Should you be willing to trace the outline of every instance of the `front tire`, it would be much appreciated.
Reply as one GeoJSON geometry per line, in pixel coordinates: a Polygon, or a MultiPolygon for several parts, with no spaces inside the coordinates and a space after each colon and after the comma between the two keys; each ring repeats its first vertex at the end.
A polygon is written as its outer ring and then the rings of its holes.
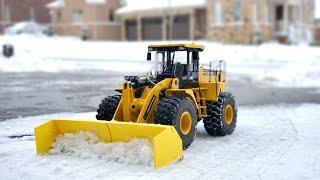
{"type": "Polygon", "coordinates": [[[220,94],[217,102],[213,102],[211,101],[207,102],[207,111],[208,117],[203,118],[204,126],[208,134],[215,136],[220,136],[231,135],[234,131],[236,127],[237,117],[237,107],[235,101],[235,100],[232,94],[228,92],[224,92],[220,94]]]}
{"type": "Polygon", "coordinates": [[[112,120],[118,106],[121,99],[121,97],[120,95],[116,95],[114,96],[108,96],[107,98],[103,99],[97,111],[96,119],[99,120],[111,121],[112,120]]]}
{"type": "Polygon", "coordinates": [[[174,126],[182,140],[183,145],[183,149],[187,149],[193,141],[195,136],[195,129],[197,121],[197,116],[195,108],[193,102],[187,98],[177,97],[163,97],[155,110],[155,124],[170,125],[174,126]]]}

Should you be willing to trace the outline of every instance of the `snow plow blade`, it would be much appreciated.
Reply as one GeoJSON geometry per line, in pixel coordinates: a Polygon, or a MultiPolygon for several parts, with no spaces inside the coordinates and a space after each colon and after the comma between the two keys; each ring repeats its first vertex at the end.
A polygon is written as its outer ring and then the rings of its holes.
{"type": "Polygon", "coordinates": [[[71,133],[75,133],[81,131],[89,131],[93,132],[102,140],[107,143],[118,142],[127,142],[135,138],[142,138],[149,139],[153,147],[154,168],[159,168],[168,165],[182,157],[183,153],[182,142],[174,127],[170,126],[159,125],[151,124],[129,123],[113,121],[110,122],[94,120],[51,120],[35,128],[35,137],[37,154],[44,154],[48,153],[58,134],[71,133]]]}

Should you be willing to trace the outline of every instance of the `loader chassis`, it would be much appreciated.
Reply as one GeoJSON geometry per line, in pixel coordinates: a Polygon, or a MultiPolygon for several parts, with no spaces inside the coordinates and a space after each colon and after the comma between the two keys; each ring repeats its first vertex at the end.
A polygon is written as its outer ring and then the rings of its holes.
{"type": "MultiPolygon", "coordinates": [[[[216,135],[224,135],[231,134],[235,127],[237,111],[235,103],[231,94],[226,95],[226,82],[224,73],[221,69],[217,70],[212,68],[206,69],[199,64],[199,52],[205,50],[203,46],[192,44],[173,44],[168,45],[152,45],[148,47],[148,58],[150,61],[151,53],[162,54],[161,65],[163,67],[152,76],[139,77],[137,76],[126,76],[125,81],[121,89],[115,90],[121,93],[121,98],[114,108],[111,103],[107,108],[104,101],[99,105],[97,120],[143,123],[173,125],[182,139],[184,148],[187,148],[191,143],[194,137],[195,125],[198,121],[204,119],[205,128],[209,134],[216,135]],[[186,54],[186,59],[185,63],[175,62],[175,52],[182,52],[186,54]],[[113,112],[115,116],[104,116],[101,112],[106,111],[113,112]],[[187,109],[180,112],[180,108],[174,109],[178,106],[187,109]],[[225,101],[226,98],[230,104],[225,104],[219,101],[225,101]],[[219,114],[224,113],[225,115],[218,117],[215,113],[219,114]],[[216,112],[211,109],[220,109],[221,112],[216,112]],[[190,105],[185,108],[181,103],[190,105]],[[178,113],[173,116],[169,118],[173,113],[178,113]],[[190,104],[194,107],[194,113],[192,108],[190,104]],[[162,115],[168,113],[167,117],[162,115]],[[178,112],[170,112],[174,110],[178,112]],[[183,140],[190,136],[187,140],[183,140]]],[[[108,101],[106,97],[105,101],[108,101]]]]}
{"type": "Polygon", "coordinates": [[[135,76],[126,76],[125,81],[120,89],[115,89],[120,95],[109,96],[102,100],[97,111],[96,119],[92,120],[84,120],[54,119],[40,125],[35,128],[35,132],[36,150],[39,155],[48,153],[59,134],[72,133],[76,133],[80,131],[90,131],[95,133],[100,139],[106,143],[121,142],[127,142],[135,138],[148,138],[153,150],[153,163],[155,168],[159,168],[167,165],[182,158],[183,154],[183,150],[190,146],[195,137],[197,121],[203,120],[204,126],[208,134],[215,136],[222,136],[232,134],[236,126],[237,114],[237,108],[235,100],[231,93],[227,91],[226,87],[225,72],[222,68],[214,68],[210,64],[209,69],[199,65],[199,52],[205,50],[203,46],[192,44],[170,44],[168,45],[152,45],[148,47],[148,55],[146,59],[151,60],[153,55],[160,55],[160,62],[155,60],[161,68],[155,70],[154,73],[141,77],[135,76]],[[179,62],[176,56],[176,52],[182,52],[186,57],[179,62]]]}

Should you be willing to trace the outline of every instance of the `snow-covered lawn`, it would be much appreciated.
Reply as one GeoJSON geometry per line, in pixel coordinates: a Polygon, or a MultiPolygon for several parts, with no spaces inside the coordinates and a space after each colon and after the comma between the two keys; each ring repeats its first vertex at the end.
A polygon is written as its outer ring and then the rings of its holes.
{"type": "Polygon", "coordinates": [[[238,125],[234,134],[226,137],[211,137],[207,135],[201,122],[197,128],[197,135],[191,147],[184,152],[184,159],[160,170],[156,170],[148,166],[123,163],[90,157],[82,158],[70,156],[64,154],[60,155],[39,156],[35,155],[35,145],[33,133],[33,128],[38,124],[52,118],[62,117],[75,118],[93,118],[96,113],[64,114],[58,114],[16,119],[0,122],[0,165],[1,179],[128,179],[253,179],[320,179],[320,173],[320,110],[320,105],[310,104],[302,104],[298,105],[287,105],[252,107],[239,107],[238,125]]]}
{"type": "MultiPolygon", "coordinates": [[[[73,71],[107,71],[130,72],[136,73],[150,71],[152,63],[146,62],[147,45],[155,43],[167,43],[165,42],[84,42],[77,39],[69,37],[54,37],[50,38],[38,36],[21,35],[19,36],[0,36],[0,45],[6,43],[10,43],[15,46],[16,54],[14,58],[6,59],[0,56],[0,71],[22,72],[39,71],[50,72],[73,71]]],[[[263,84],[281,86],[311,87],[320,86],[320,47],[310,47],[302,45],[298,46],[289,46],[270,43],[259,46],[233,45],[225,45],[212,42],[202,41],[197,43],[205,45],[206,49],[201,55],[201,63],[208,63],[214,60],[226,60],[227,64],[227,70],[230,74],[229,78],[248,78],[258,83],[263,84]]]]}

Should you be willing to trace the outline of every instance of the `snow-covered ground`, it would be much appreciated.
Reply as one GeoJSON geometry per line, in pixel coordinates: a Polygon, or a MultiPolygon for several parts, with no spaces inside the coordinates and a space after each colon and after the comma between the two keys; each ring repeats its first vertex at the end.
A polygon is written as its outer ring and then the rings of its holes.
{"type": "Polygon", "coordinates": [[[191,147],[184,152],[184,159],[164,168],[157,170],[145,165],[136,165],[112,161],[108,161],[91,157],[82,158],[70,156],[66,154],[41,156],[35,155],[35,145],[33,133],[33,128],[38,124],[52,118],[62,117],[75,118],[94,118],[95,113],[67,114],[57,114],[33,117],[29,117],[0,122],[0,165],[1,179],[120,179],[236,179],[320,179],[320,120],[320,105],[310,104],[266,106],[258,107],[239,107],[238,125],[233,135],[225,137],[211,137],[207,135],[201,122],[197,127],[197,135],[191,147]]]}
{"type": "MultiPolygon", "coordinates": [[[[0,36],[0,45],[7,43],[14,44],[16,53],[14,58],[6,59],[0,56],[0,71],[9,72],[31,72],[35,71],[54,72],[58,72],[65,71],[69,72],[80,71],[107,71],[130,72],[134,73],[141,72],[145,72],[151,69],[152,63],[146,62],[147,45],[154,43],[166,43],[164,42],[83,42],[78,39],[70,37],[54,37],[50,38],[41,36],[19,35],[21,36],[0,36]]],[[[206,49],[201,55],[201,63],[208,63],[214,60],[226,60],[227,64],[227,70],[232,78],[248,78],[257,83],[271,85],[291,87],[309,87],[320,86],[320,48],[302,45],[296,46],[289,46],[272,43],[264,44],[260,46],[232,45],[226,45],[212,42],[202,41],[197,43],[205,45],[206,49]]]]}

